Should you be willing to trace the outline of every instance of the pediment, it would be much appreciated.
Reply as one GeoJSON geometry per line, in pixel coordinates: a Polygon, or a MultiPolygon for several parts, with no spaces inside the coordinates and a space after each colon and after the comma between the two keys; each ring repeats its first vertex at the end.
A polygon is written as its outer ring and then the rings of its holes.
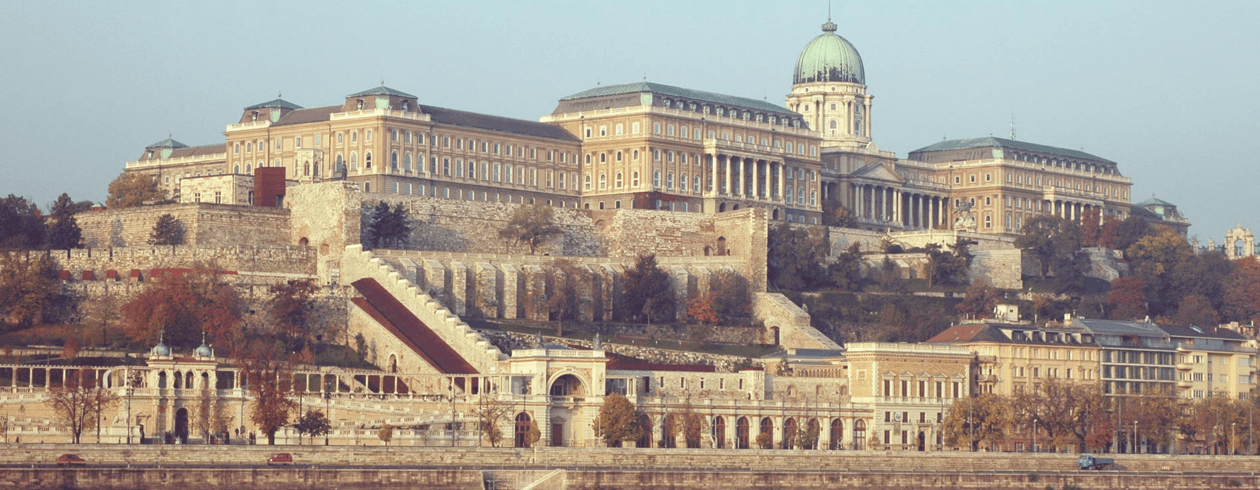
{"type": "Polygon", "coordinates": [[[852,176],[866,179],[890,182],[902,183],[905,180],[891,168],[890,165],[882,162],[876,162],[863,167],[854,172],[852,176]]]}

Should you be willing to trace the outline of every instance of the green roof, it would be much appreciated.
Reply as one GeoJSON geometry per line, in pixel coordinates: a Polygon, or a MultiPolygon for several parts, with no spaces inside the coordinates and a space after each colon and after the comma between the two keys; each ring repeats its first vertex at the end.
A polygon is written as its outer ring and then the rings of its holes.
{"type": "Polygon", "coordinates": [[[739,106],[746,108],[792,116],[799,116],[799,114],[766,101],[702,91],[648,82],[638,82],[636,83],[598,87],[562,98],[561,101],[636,93],[650,93],[658,95],[677,97],[723,105],[739,106]]]}
{"type": "Polygon", "coordinates": [[[170,148],[175,149],[182,148],[186,148],[189,146],[173,139],[169,137],[168,138],[153,144],[146,146],[146,149],[153,148],[170,148]]]}
{"type": "Polygon", "coordinates": [[[409,98],[416,98],[416,96],[389,88],[382,85],[378,87],[352,94],[351,94],[346,97],[354,97],[374,95],[385,95],[409,98]]]}
{"type": "Polygon", "coordinates": [[[1137,206],[1164,206],[1175,207],[1176,205],[1166,201],[1153,197],[1141,203],[1137,204],[1137,206]]]}
{"type": "Polygon", "coordinates": [[[844,38],[836,34],[836,24],[829,21],[821,27],[824,33],[811,40],[802,51],[798,59],[794,74],[793,84],[820,82],[840,82],[865,84],[864,66],[860,55],[854,46],[844,38]]]}
{"type": "Polygon", "coordinates": [[[264,108],[282,108],[294,110],[302,109],[302,107],[279,98],[263,103],[253,105],[245,108],[245,110],[250,110],[264,108]]]}
{"type": "Polygon", "coordinates": [[[997,147],[1055,155],[1066,157],[1110,163],[1117,163],[1082,151],[1080,151],[994,137],[948,140],[915,150],[909,153],[955,150],[990,147],[997,147]]]}

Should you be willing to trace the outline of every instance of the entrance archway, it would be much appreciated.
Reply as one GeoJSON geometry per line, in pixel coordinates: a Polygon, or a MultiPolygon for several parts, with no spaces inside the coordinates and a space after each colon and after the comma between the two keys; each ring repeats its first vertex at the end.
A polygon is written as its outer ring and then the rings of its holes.
{"type": "Polygon", "coordinates": [[[639,421],[641,436],[636,442],[636,448],[650,448],[653,430],[653,424],[651,418],[645,414],[641,414],[639,417],[639,421]]]}
{"type": "Polygon", "coordinates": [[[585,390],[582,382],[577,376],[570,374],[565,374],[556,379],[551,385],[550,392],[550,396],[581,396],[585,395],[585,390]]]}
{"type": "Polygon", "coordinates": [[[189,429],[188,410],[185,408],[179,408],[175,414],[175,427],[174,436],[181,443],[186,443],[189,435],[189,429]]]}
{"type": "Polygon", "coordinates": [[[782,449],[794,449],[796,445],[796,441],[798,434],[798,428],[797,421],[793,418],[788,418],[784,424],[784,432],[782,438],[782,449]]]}
{"type": "Polygon", "coordinates": [[[521,448],[526,448],[530,447],[528,439],[528,435],[532,426],[531,419],[528,413],[522,412],[515,417],[514,440],[514,447],[521,448]]]}
{"type": "Polygon", "coordinates": [[[842,419],[837,418],[832,421],[831,425],[830,434],[829,449],[834,450],[843,449],[843,433],[844,431],[842,419]]]}
{"type": "Polygon", "coordinates": [[[737,420],[736,437],[736,449],[749,449],[749,436],[750,428],[748,419],[745,417],[741,417],[737,420]]]}

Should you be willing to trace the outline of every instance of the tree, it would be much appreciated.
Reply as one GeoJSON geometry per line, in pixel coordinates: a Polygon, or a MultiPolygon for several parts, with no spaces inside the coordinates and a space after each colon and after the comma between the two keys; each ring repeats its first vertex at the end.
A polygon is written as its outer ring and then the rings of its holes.
{"type": "Polygon", "coordinates": [[[748,282],[743,276],[732,270],[720,270],[710,276],[708,291],[700,294],[688,301],[688,314],[700,322],[710,324],[724,323],[729,325],[747,321],[751,314],[752,295],[748,282]]]}
{"type": "Polygon", "coordinates": [[[56,281],[56,275],[51,258],[41,253],[0,253],[0,326],[10,326],[25,327],[41,321],[46,311],[50,310],[61,295],[61,290],[56,281]]]}
{"type": "Polygon", "coordinates": [[[1081,252],[1082,234],[1080,227],[1072,221],[1050,215],[1038,215],[1028,220],[1022,230],[1023,234],[1016,239],[1015,245],[1040,261],[1039,277],[1043,279],[1053,274],[1057,290],[1061,292],[1078,291],[1083,287],[1085,270],[1088,265],[1088,258],[1081,252]]]}
{"type": "Polygon", "coordinates": [[[1153,232],[1152,227],[1149,222],[1139,217],[1131,215],[1122,221],[1116,222],[1114,220],[1108,223],[1116,223],[1114,233],[1109,236],[1105,232],[1103,237],[1108,240],[1104,245],[1112,249],[1127,251],[1137,241],[1153,232]]]}
{"type": "Polygon", "coordinates": [[[634,265],[626,269],[623,274],[623,295],[618,299],[620,313],[623,318],[637,319],[644,316],[649,324],[654,320],[670,319],[675,316],[675,305],[673,291],[668,274],[657,265],[655,253],[647,255],[639,255],[634,265]]]}
{"type": "Polygon", "coordinates": [[[546,299],[545,305],[550,319],[557,321],[558,336],[562,336],[565,320],[576,320],[580,318],[582,309],[589,306],[590,300],[588,296],[581,293],[592,287],[588,273],[569,260],[561,259],[554,263],[547,278],[549,282],[549,293],[546,299]]]}
{"type": "Polygon", "coordinates": [[[1087,247],[1092,247],[1101,246],[1100,240],[1102,233],[1100,209],[1092,208],[1083,212],[1081,216],[1082,246],[1087,247]]]}
{"type": "Polygon", "coordinates": [[[822,225],[844,228],[854,228],[858,225],[856,216],[853,212],[843,205],[838,193],[831,193],[822,203],[822,225]]]}
{"type": "Polygon", "coordinates": [[[95,370],[87,370],[79,369],[68,375],[61,386],[54,386],[48,390],[48,398],[59,420],[71,433],[73,443],[80,444],[82,432],[95,426],[100,414],[117,400],[117,395],[96,385],[95,370]]]}
{"type": "Polygon", "coordinates": [[[979,318],[991,314],[996,306],[1000,296],[998,292],[983,279],[976,279],[966,291],[966,295],[962,301],[956,305],[956,310],[961,314],[973,318],[979,318]]]}
{"type": "Polygon", "coordinates": [[[168,213],[160,216],[156,222],[151,232],[149,242],[150,245],[181,245],[185,243],[185,230],[182,223],[172,215],[168,213]]]}
{"type": "Polygon", "coordinates": [[[48,243],[50,248],[61,250],[65,249],[78,248],[82,240],[82,232],[73,215],[75,204],[65,192],[57,198],[52,207],[51,222],[48,228],[48,243]]]}
{"type": "Polygon", "coordinates": [[[288,424],[290,414],[296,408],[296,404],[290,397],[291,382],[292,378],[287,359],[282,347],[259,339],[247,346],[242,361],[244,373],[250,393],[254,398],[251,414],[251,421],[266,434],[269,445],[274,445],[276,431],[288,424]]]}
{"type": "Polygon", "coordinates": [[[271,298],[266,307],[266,316],[269,324],[274,326],[276,331],[286,343],[287,350],[291,352],[301,350],[313,333],[312,329],[317,323],[314,318],[315,308],[313,297],[318,289],[310,279],[288,281],[283,284],[276,284],[269,287],[271,298]]]}
{"type": "Polygon", "coordinates": [[[328,418],[321,410],[315,409],[308,409],[294,426],[300,435],[305,434],[309,436],[311,444],[314,445],[314,439],[329,432],[331,428],[331,424],[328,418]]]}
{"type": "Polygon", "coordinates": [[[1105,412],[1105,400],[1099,384],[1067,381],[1049,377],[1043,382],[1038,390],[1019,393],[1010,400],[1013,411],[1015,425],[1032,429],[1034,425],[1042,435],[1043,445],[1059,448],[1075,444],[1082,452],[1086,445],[1096,413],[1105,412]]]}
{"type": "Polygon", "coordinates": [[[1148,287],[1152,313],[1161,314],[1172,311],[1180,298],[1172,287],[1173,271],[1189,260],[1195,254],[1192,246],[1182,237],[1170,229],[1162,226],[1158,233],[1141,238],[1126,251],[1134,275],[1142,279],[1148,287]]]}
{"type": "Polygon", "coordinates": [[[1185,297],[1180,304],[1173,319],[1176,324],[1196,326],[1208,328],[1215,328],[1220,322],[1220,318],[1218,313],[1206,297],[1198,294],[1192,294],[1185,297]]]}
{"type": "Polygon", "coordinates": [[[511,422],[515,406],[509,401],[486,396],[482,398],[478,407],[476,413],[483,435],[492,447],[497,447],[504,438],[503,427],[511,422]]]}
{"type": "Polygon", "coordinates": [[[527,446],[535,449],[537,444],[541,439],[542,435],[538,425],[537,421],[531,419],[525,442],[527,446]]]}
{"type": "Polygon", "coordinates": [[[1112,319],[1125,320],[1141,319],[1147,315],[1145,284],[1141,279],[1131,276],[1124,276],[1111,281],[1111,290],[1107,293],[1106,302],[1112,319]]]}
{"type": "Polygon", "coordinates": [[[1006,427],[1010,426],[1015,418],[1010,404],[1000,395],[990,394],[983,394],[978,397],[963,398],[955,400],[946,413],[943,423],[943,439],[946,444],[954,446],[966,446],[973,451],[977,450],[981,445],[988,446],[1001,442],[1006,438],[1006,427]]]}
{"type": "Polygon", "coordinates": [[[929,287],[938,283],[945,284],[966,284],[970,270],[971,256],[968,249],[969,241],[960,237],[953,247],[953,252],[946,251],[940,244],[930,243],[925,247],[929,261],[927,268],[927,278],[929,287]]]}
{"type": "Polygon", "coordinates": [[[1260,319],[1260,262],[1251,257],[1236,260],[1234,270],[1224,280],[1224,302],[1223,311],[1227,319],[1244,323],[1260,319]]]}
{"type": "Polygon", "coordinates": [[[600,407],[595,429],[608,447],[615,447],[626,441],[635,441],[642,437],[642,428],[639,423],[640,413],[626,397],[617,393],[612,393],[605,397],[603,403],[600,407]]]}
{"type": "Polygon", "coordinates": [[[829,247],[829,238],[824,227],[821,235],[814,235],[804,229],[794,227],[784,222],[771,226],[768,237],[767,276],[771,287],[781,290],[800,291],[826,282],[826,274],[822,264],[828,253],[829,247]]]}
{"type": "Polygon", "coordinates": [[[109,184],[106,204],[107,208],[123,208],[140,206],[149,203],[166,199],[165,191],[161,190],[155,177],[150,175],[133,172],[123,172],[109,184]]]}
{"type": "Polygon", "coordinates": [[[44,219],[37,206],[24,198],[11,194],[0,200],[0,250],[7,249],[35,249],[43,246],[46,238],[44,219]]]}
{"type": "Polygon", "coordinates": [[[387,246],[400,247],[404,245],[410,233],[410,226],[407,221],[407,213],[401,202],[397,204],[392,208],[384,201],[380,201],[373,208],[368,217],[368,221],[363,229],[363,243],[370,248],[387,247],[387,246]]]}
{"type": "Polygon", "coordinates": [[[394,431],[394,427],[387,423],[382,425],[377,434],[378,439],[380,439],[387,447],[392,440],[394,431]]]}
{"type": "Polygon", "coordinates": [[[827,268],[827,275],[836,288],[845,291],[860,291],[865,280],[862,274],[860,244],[855,241],[847,250],[838,254],[835,259],[827,268]]]}
{"type": "Polygon", "coordinates": [[[554,211],[551,206],[537,205],[527,205],[518,207],[514,210],[508,222],[499,232],[499,236],[509,242],[528,246],[531,254],[535,254],[537,247],[545,243],[552,238],[563,234],[563,230],[554,223],[554,211]]]}
{"type": "Polygon", "coordinates": [[[124,333],[135,342],[150,345],[157,341],[160,332],[165,332],[165,341],[174,347],[193,348],[201,342],[203,333],[209,333],[212,338],[234,345],[242,333],[241,321],[245,307],[244,302],[232,286],[220,282],[217,271],[211,268],[197,270],[184,274],[167,273],[160,276],[121,308],[124,333]]]}

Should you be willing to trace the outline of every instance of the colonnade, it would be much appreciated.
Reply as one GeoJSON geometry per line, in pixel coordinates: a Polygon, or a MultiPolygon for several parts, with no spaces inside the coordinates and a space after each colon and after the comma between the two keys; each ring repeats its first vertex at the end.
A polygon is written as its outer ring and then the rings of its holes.
{"type": "MultiPolygon", "coordinates": [[[[816,192],[815,187],[806,184],[810,182],[808,175],[798,176],[794,170],[783,162],[736,155],[716,153],[705,153],[708,170],[708,175],[706,187],[706,197],[729,197],[758,200],[765,200],[790,205],[794,203],[800,207],[804,205],[815,206],[817,202],[817,193],[800,197],[802,193],[816,192]]],[[[816,174],[813,182],[817,182],[816,174]]]]}
{"type": "Polygon", "coordinates": [[[850,183],[852,199],[851,208],[862,221],[896,224],[906,229],[930,229],[942,226],[947,226],[950,222],[950,210],[948,197],[916,192],[908,192],[896,187],[874,184],[850,183]]]}

